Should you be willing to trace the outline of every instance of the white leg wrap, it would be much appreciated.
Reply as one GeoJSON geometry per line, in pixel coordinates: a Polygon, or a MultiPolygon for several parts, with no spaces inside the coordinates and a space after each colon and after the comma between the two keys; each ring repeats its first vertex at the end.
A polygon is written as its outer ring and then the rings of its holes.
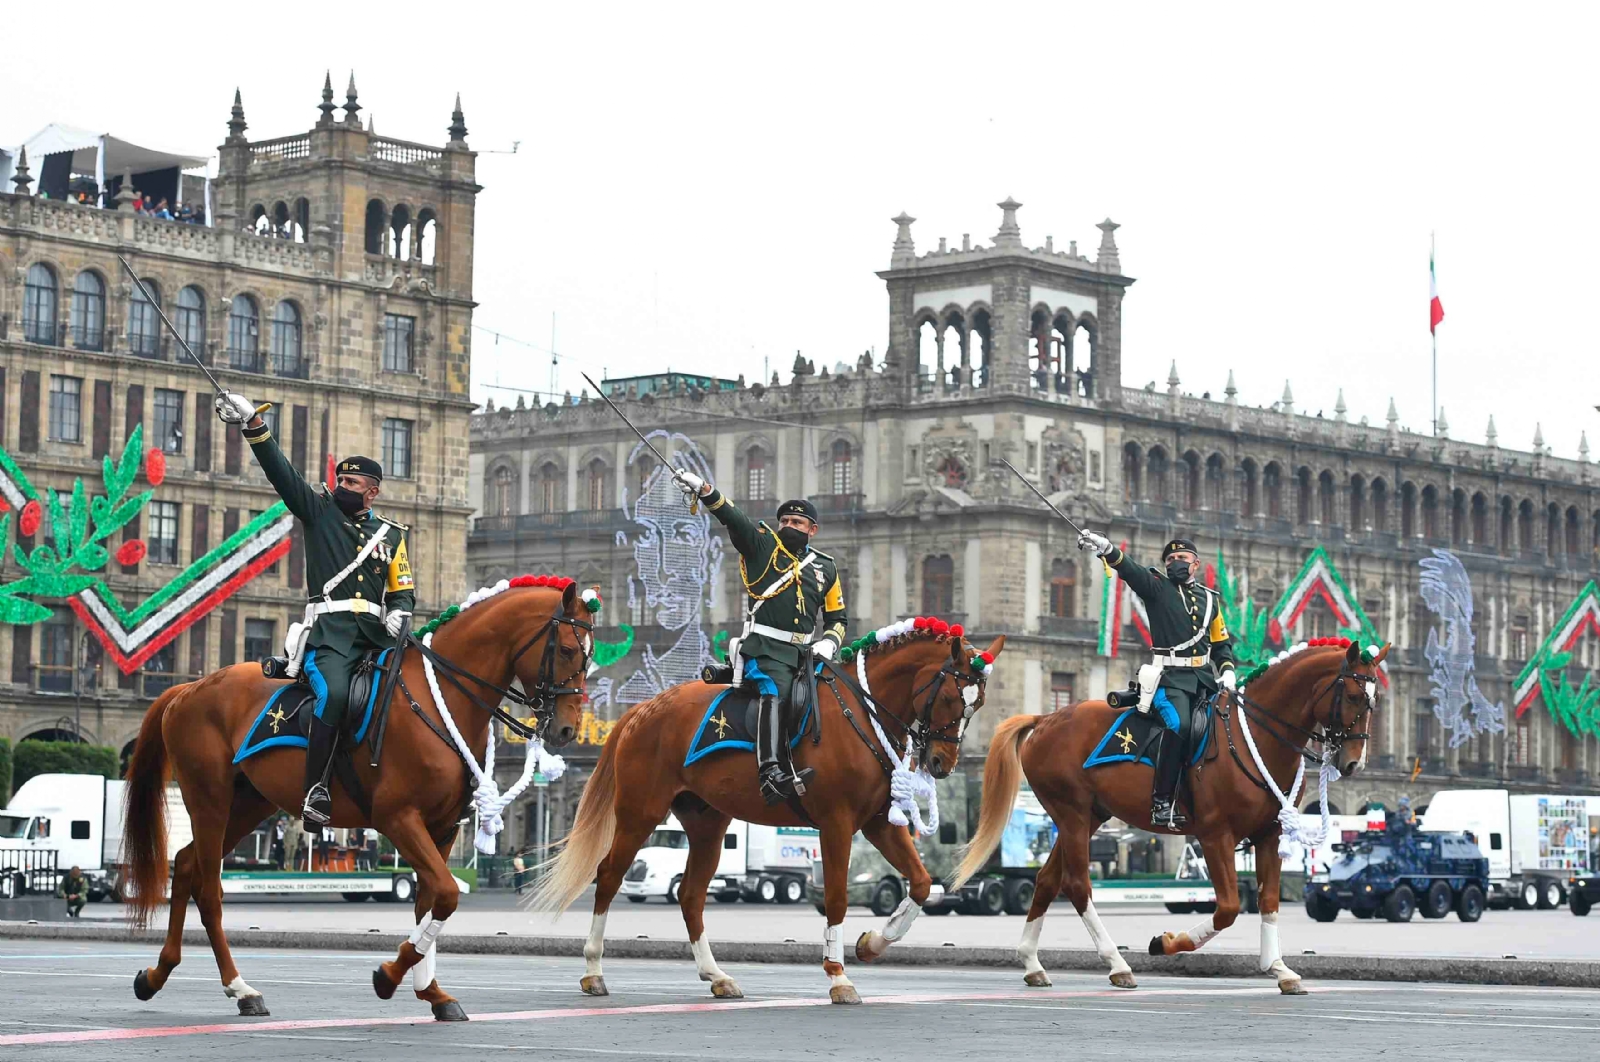
{"type": "Polygon", "coordinates": [[[1108,963],[1112,973],[1129,972],[1131,968],[1123,957],[1100,918],[1091,899],[1086,906],[1082,915],[1082,919],[1098,954],[1108,963]]]}
{"type": "Polygon", "coordinates": [[[226,997],[233,998],[260,997],[261,993],[246,983],[241,976],[237,976],[223,988],[226,997]]]}
{"type": "Polygon", "coordinates": [[[713,982],[730,979],[726,973],[720,969],[713,956],[708,937],[702,933],[702,937],[691,944],[699,976],[702,981],[713,982]]]}
{"type": "Polygon", "coordinates": [[[1216,929],[1211,918],[1193,927],[1188,931],[1188,935],[1196,950],[1200,948],[1211,939],[1218,935],[1220,931],[1216,929]]]}
{"type": "Polygon", "coordinates": [[[408,938],[420,955],[426,955],[431,951],[444,925],[444,920],[430,918],[425,922],[420,922],[408,938]]]}
{"type": "Polygon", "coordinates": [[[1264,972],[1272,968],[1274,962],[1281,962],[1281,951],[1276,913],[1261,915],[1261,946],[1259,968],[1264,972]]]}
{"type": "Polygon", "coordinates": [[[597,913],[592,916],[591,927],[583,951],[586,962],[586,976],[601,976],[601,960],[603,952],[604,932],[606,921],[606,913],[597,913]]]}
{"type": "Polygon", "coordinates": [[[843,965],[843,952],[842,927],[838,924],[831,924],[826,927],[824,937],[824,960],[843,965]]]}
{"type": "Polygon", "coordinates": [[[902,939],[922,910],[909,895],[904,898],[885,924],[882,935],[888,943],[892,943],[902,939]]]}
{"type": "Polygon", "coordinates": [[[421,960],[411,969],[412,985],[414,992],[421,992],[427,989],[435,980],[435,970],[437,951],[437,947],[430,947],[421,960]]]}
{"type": "Polygon", "coordinates": [[[1044,918],[1042,917],[1026,922],[1021,941],[1017,949],[1018,958],[1023,962],[1025,973],[1043,972],[1043,968],[1037,957],[1039,940],[1041,935],[1044,918]]]}

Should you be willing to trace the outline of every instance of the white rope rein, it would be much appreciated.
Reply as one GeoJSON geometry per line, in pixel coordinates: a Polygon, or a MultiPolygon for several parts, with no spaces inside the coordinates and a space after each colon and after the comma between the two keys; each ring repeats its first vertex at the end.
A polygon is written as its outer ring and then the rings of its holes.
{"type": "Polygon", "coordinates": [[[1280,804],[1279,819],[1281,826],[1279,851],[1281,856],[1289,854],[1288,843],[1295,840],[1309,849],[1322,844],[1330,830],[1328,807],[1328,783],[1331,778],[1337,775],[1337,769],[1332,765],[1331,747],[1324,743],[1318,775],[1319,787],[1320,826],[1309,825],[1297,809],[1298,797],[1304,780],[1305,758],[1297,754],[1296,775],[1290,791],[1287,795],[1280,789],[1271,773],[1265,766],[1248,723],[1241,698],[1238,716],[1241,730],[1255,766],[1280,804]]]}
{"type": "MultiPolygon", "coordinates": [[[[878,720],[874,704],[868,703],[863,706],[879,741],[894,767],[890,779],[890,808],[887,815],[889,823],[898,826],[913,825],[918,835],[927,836],[938,830],[940,820],[934,778],[924,769],[912,770],[912,748],[909,738],[903,762],[897,756],[878,720]],[[918,801],[927,804],[928,816],[925,824],[918,801]]],[[[856,655],[858,684],[869,699],[871,694],[866,671],[866,652],[856,655]]]]}

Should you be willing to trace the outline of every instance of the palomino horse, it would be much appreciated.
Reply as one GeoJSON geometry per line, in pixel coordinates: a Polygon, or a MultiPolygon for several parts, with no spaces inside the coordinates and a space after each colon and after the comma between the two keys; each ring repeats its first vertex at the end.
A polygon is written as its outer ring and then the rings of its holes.
{"type": "MultiPolygon", "coordinates": [[[[1170,955],[1195,950],[1234,922],[1240,910],[1233,850],[1242,839],[1254,841],[1262,923],[1260,969],[1274,975],[1283,994],[1302,994],[1300,977],[1283,963],[1278,942],[1280,801],[1260,776],[1248,748],[1253,743],[1279,792],[1289,793],[1307,742],[1320,746],[1327,761],[1347,777],[1364,765],[1367,735],[1363,729],[1374,708],[1375,673],[1390,647],[1363,649],[1340,638],[1324,644],[1299,648],[1247,680],[1236,695],[1220,697],[1210,737],[1212,750],[1224,741],[1228,749],[1193,766],[1189,776],[1190,832],[1200,840],[1216,895],[1215,915],[1186,933],[1164,934],[1151,940],[1150,953],[1170,955]]],[[[995,731],[986,765],[980,821],[952,887],[957,888],[981,868],[999,841],[1024,775],[1059,829],[1058,838],[1039,876],[1019,950],[1028,986],[1051,985],[1037,957],[1042,921],[1052,901],[1063,889],[1081,916],[1099,955],[1109,964],[1114,986],[1133,989],[1136,981],[1093,907],[1089,874],[1089,838],[1110,816],[1149,830],[1151,771],[1131,761],[1087,768],[1083,765],[1119,714],[1103,701],[1086,701],[1046,716],[1017,716],[1004,721],[995,731]]]]}
{"type": "MultiPolygon", "coordinates": [[[[816,770],[801,803],[820,833],[827,923],[824,963],[833,1003],[860,1003],[860,997],[844,973],[841,928],[848,902],[848,868],[853,836],[859,829],[910,882],[909,894],[881,932],[864,933],[855,945],[858,959],[871,962],[904,935],[930,893],[931,882],[906,827],[889,822],[891,759],[902,764],[905,740],[918,764],[938,778],[955,768],[964,724],[982,703],[985,667],[1003,648],[1003,635],[983,655],[962,640],[960,627],[917,618],[860,640],[842,659],[833,681],[817,683],[822,742],[804,741],[794,749],[796,765],[816,770]],[[893,749],[881,750],[868,714],[875,713],[893,749]]],[[[695,682],[674,687],[626,712],[609,735],[598,764],[583,793],[574,827],[531,905],[554,914],[566,909],[593,880],[598,880],[581,990],[591,995],[608,995],[600,965],[607,911],[640,845],[671,810],[682,823],[691,844],[679,900],[699,974],[717,998],[741,998],[741,989],[715,962],[702,920],[708,885],[716,870],[729,819],[781,826],[808,825],[790,806],[763,804],[750,755],[718,752],[685,766],[687,755],[713,699],[726,688],[695,682]]]]}
{"type": "MultiPolygon", "coordinates": [[[[223,930],[220,868],[225,854],[278,807],[297,815],[303,798],[304,750],[290,747],[268,748],[236,765],[234,757],[278,683],[266,680],[256,663],[234,665],[165,692],[152,704],[144,719],[128,774],[125,842],[134,886],[131,917],[142,926],[165,894],[168,869],[163,791],[169,770],[176,776],[191,820],[194,839],[173,858],[169,926],[157,966],[139,971],[134,992],[147,1000],[163,987],[180,960],[186,906],[193,895],[212,944],[226,995],[237,1000],[241,1014],[268,1014],[262,995],[239,976],[223,930]]],[[[351,756],[357,776],[371,803],[368,817],[342,785],[333,787],[333,826],[379,829],[417,872],[416,931],[372,976],[378,996],[388,999],[410,969],[417,998],[429,1003],[439,1020],[464,1020],[463,1008],[433,980],[433,940],[458,903],[459,890],[446,861],[475,783],[456,747],[447,742],[419,648],[405,657],[378,769],[370,769],[366,753],[351,756]]],[[[477,761],[484,757],[493,708],[504,695],[531,707],[544,735],[556,747],[572,740],[579,720],[589,646],[585,604],[571,580],[522,576],[503,592],[486,596],[436,630],[432,652],[450,714],[477,761]],[[514,679],[525,693],[508,689],[514,679]],[[468,691],[474,685],[489,702],[468,691]]]]}

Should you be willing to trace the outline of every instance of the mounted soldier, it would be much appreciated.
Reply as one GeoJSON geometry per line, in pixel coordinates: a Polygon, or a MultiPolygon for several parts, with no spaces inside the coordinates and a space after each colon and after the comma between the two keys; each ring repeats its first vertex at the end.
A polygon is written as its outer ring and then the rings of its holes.
{"type": "Polygon", "coordinates": [[[265,474],[304,531],[307,585],[311,593],[303,623],[292,624],[286,644],[289,678],[301,671],[318,699],[308,735],[303,820],[312,825],[327,825],[332,812],[328,781],[338,737],[345,717],[352,675],[366,652],[391,647],[414,607],[414,582],[407,554],[405,525],[376,514],[371,508],[381,489],[382,469],[378,461],[355,455],[338,463],[334,491],[315,490],[287,460],[260,414],[270,405],[255,406],[237,393],[223,392],[217,399],[218,416],[227,424],[239,424],[265,474]]]}
{"type": "Polygon", "coordinates": [[[1139,669],[1140,711],[1157,710],[1163,725],[1157,744],[1151,816],[1154,823],[1176,833],[1187,827],[1187,819],[1176,806],[1175,792],[1181,767],[1183,735],[1187,733],[1192,711],[1223,688],[1235,689],[1236,677],[1231,642],[1220,608],[1220,594],[1199,582],[1203,570],[1196,545],[1185,538],[1174,538],[1162,549],[1162,569],[1141,567],[1104,535],[1084,530],[1078,540],[1079,549],[1095,553],[1139,596],[1146,608],[1153,651],[1152,663],[1139,669]]]}
{"type": "Polygon", "coordinates": [[[749,598],[741,637],[730,645],[730,662],[735,668],[734,683],[753,682],[759,693],[756,745],[759,781],[764,801],[771,806],[802,794],[813,771],[809,768],[787,775],[781,760],[785,709],[803,662],[832,659],[846,636],[847,612],[835,561],[809,544],[820,529],[817,506],[805,499],[786,501],[776,509],[777,531],[745,514],[709,483],[693,473],[674,468],[674,480],[693,502],[701,502],[728,530],[731,542],[740,555],[740,574],[749,598]],[[816,615],[823,614],[822,632],[816,635],[816,615]]]}

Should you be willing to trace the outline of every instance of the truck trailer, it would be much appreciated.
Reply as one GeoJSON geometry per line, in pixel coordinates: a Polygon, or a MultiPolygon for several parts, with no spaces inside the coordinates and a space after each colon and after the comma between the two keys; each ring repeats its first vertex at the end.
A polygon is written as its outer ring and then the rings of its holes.
{"type": "Polygon", "coordinates": [[[1600,816],[1600,798],[1557,794],[1512,794],[1503,789],[1469,789],[1436,792],[1423,815],[1423,828],[1430,832],[1467,832],[1475,839],[1489,863],[1489,906],[1495,907],[1554,909],[1567,900],[1569,883],[1592,868],[1591,836],[1600,816]]]}

